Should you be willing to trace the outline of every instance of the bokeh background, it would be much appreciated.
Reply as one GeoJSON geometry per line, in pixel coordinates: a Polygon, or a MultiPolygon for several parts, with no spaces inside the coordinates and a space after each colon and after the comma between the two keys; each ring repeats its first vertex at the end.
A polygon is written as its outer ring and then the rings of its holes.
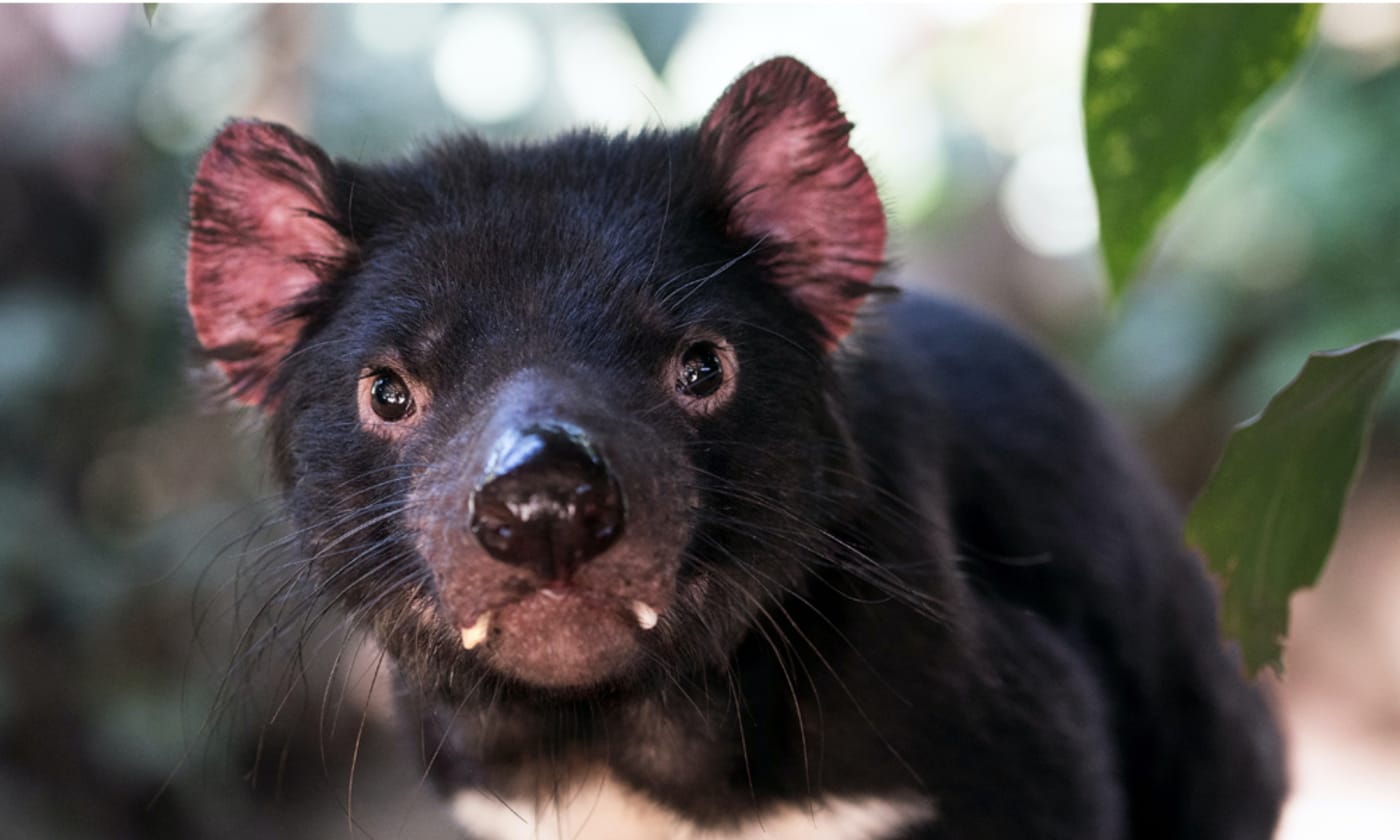
{"type": "MultiPolygon", "coordinates": [[[[350,159],[401,153],[442,131],[471,130],[499,138],[538,137],[579,122],[620,129],[692,122],[744,66],[779,53],[798,55],[834,83],[891,210],[902,283],[932,287],[1001,314],[1061,357],[1139,437],[1184,505],[1208,473],[1232,424],[1258,411],[1313,350],[1350,344],[1400,327],[1400,7],[1328,6],[1303,67],[1223,161],[1204,174],[1171,224],[1142,283],[1116,307],[1106,303],[1078,103],[1089,10],[1082,6],[1010,8],[946,4],[921,6],[160,7],[149,23],[138,6],[0,6],[0,838],[453,837],[414,766],[415,749],[393,732],[376,656],[327,622],[301,654],[290,641],[242,635],[261,609],[295,610],[275,597],[279,531],[256,418],[220,410],[207,400],[181,306],[185,195],[199,152],[228,115],[282,120],[350,159]]],[[[1289,734],[1294,790],[1279,837],[1397,838],[1400,827],[1400,401],[1391,390],[1333,559],[1318,589],[1297,597],[1285,678],[1270,680],[1289,734]]]]}

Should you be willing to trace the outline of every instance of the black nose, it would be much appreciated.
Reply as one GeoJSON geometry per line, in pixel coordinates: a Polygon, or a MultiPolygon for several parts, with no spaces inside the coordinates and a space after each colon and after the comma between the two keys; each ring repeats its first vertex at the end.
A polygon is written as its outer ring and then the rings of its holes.
{"type": "Polygon", "coordinates": [[[480,543],[497,560],[531,569],[549,582],[567,582],[577,567],[602,553],[620,537],[624,522],[624,503],[619,485],[599,452],[580,430],[554,425],[537,425],[507,433],[496,443],[485,478],[472,495],[470,527],[480,543]]]}

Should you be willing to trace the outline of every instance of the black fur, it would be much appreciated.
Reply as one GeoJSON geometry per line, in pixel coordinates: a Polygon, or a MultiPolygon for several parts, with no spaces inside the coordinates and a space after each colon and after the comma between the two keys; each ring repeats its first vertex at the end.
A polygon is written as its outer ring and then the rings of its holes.
{"type": "Polygon", "coordinates": [[[938,820],[908,838],[1170,838],[1260,840],[1271,835],[1282,792],[1279,742],[1266,705],[1219,642],[1214,597],[1197,561],[1181,544],[1179,517],[1115,430],[1040,356],[1000,328],[956,306],[908,294],[869,301],[846,343],[828,354],[822,325],[765,275],[784,245],[728,234],[722,178],[693,130],[619,137],[577,132],[546,143],[499,147],[463,136],[395,165],[334,164],[328,218],[351,239],[356,258],[297,310],[306,327],[268,392],[278,472],[322,588],[377,634],[395,663],[403,707],[445,791],[469,785],[504,794],[584,768],[604,767],[628,785],[700,823],[721,828],[773,804],[835,794],[917,793],[937,802],[938,820]],[[677,536],[679,596],[635,663],[596,684],[558,690],[510,677],[463,650],[436,575],[422,557],[422,519],[457,511],[481,431],[521,371],[586,422],[630,485],[634,510],[648,492],[672,506],[654,516],[677,536]],[[356,418],[355,385],[366,369],[392,356],[432,395],[412,433],[396,443],[367,432],[356,418]],[[740,359],[733,399],[714,411],[686,414],[668,392],[667,367],[694,334],[721,335],[740,359]]]}

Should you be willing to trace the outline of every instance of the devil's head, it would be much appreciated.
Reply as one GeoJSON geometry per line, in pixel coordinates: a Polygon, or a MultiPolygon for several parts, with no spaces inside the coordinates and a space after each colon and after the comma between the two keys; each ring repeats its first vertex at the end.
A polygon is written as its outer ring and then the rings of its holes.
{"type": "Polygon", "coordinates": [[[460,696],[484,678],[549,693],[624,689],[661,671],[686,671],[717,662],[787,594],[802,592],[815,559],[834,553],[824,531],[842,477],[857,469],[830,400],[832,358],[883,259],[885,221],[872,179],[847,142],[849,127],[826,83],[797,61],[776,58],[741,76],[696,129],[618,137],[576,132],[542,144],[496,147],[470,137],[448,140],[398,164],[370,165],[337,160],[282,126],[241,120],[224,128],[200,163],[191,201],[188,301],[198,341],[226,375],[232,396],[269,414],[278,468],[314,579],[376,634],[413,680],[460,696]]]}

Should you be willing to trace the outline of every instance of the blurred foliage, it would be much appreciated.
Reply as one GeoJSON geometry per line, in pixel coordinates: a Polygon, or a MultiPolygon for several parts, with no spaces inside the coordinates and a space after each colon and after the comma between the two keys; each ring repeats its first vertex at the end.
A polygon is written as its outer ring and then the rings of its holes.
{"type": "MultiPolygon", "coordinates": [[[[1400,320],[1400,296],[1395,294],[1395,278],[1400,272],[1400,240],[1394,233],[1400,215],[1400,174],[1391,163],[1400,135],[1400,74],[1392,64],[1378,73],[1356,57],[1323,48],[1281,100],[1264,115],[1224,163],[1207,169],[1166,230],[1159,255],[1114,322],[1090,325],[1076,343],[1110,400],[1144,426],[1158,465],[1183,497],[1191,495],[1205,480],[1231,424],[1254,413],[1295,374],[1304,357],[1319,348],[1348,346],[1391,331],[1400,320]]],[[[1382,423],[1394,430],[1397,402],[1392,389],[1382,423]]]]}
{"type": "Polygon", "coordinates": [[[1187,530],[1191,543],[1202,550],[1223,586],[1222,621],[1226,634],[1240,642],[1247,666],[1253,672],[1268,664],[1281,669],[1282,639],[1288,628],[1289,597],[1296,589],[1314,584],[1333,544],[1347,496],[1362,459],[1376,404],[1400,353],[1400,334],[1343,351],[1312,355],[1297,378],[1271,399],[1262,414],[1242,425],[1231,437],[1221,461],[1192,510],[1187,530]]]}
{"type": "Polygon", "coordinates": [[[1098,200],[1101,243],[1112,289],[1118,294],[1131,280],[1154,231],[1178,201],[1201,166],[1224,150],[1246,110],[1291,68],[1313,36],[1318,12],[1316,5],[1290,4],[1254,5],[1125,4],[1096,6],[1092,14],[1084,90],[1086,146],[1098,200]]]}
{"type": "MultiPolygon", "coordinates": [[[[1030,249],[1006,217],[1004,195],[1035,149],[997,135],[998,115],[1014,114],[1030,139],[1052,119],[1017,107],[1043,79],[1040,50],[1080,50],[1045,36],[1044,15],[1071,33],[1085,30],[1071,9],[944,12],[930,7],[782,10],[782,31],[753,24],[747,7],[523,7],[507,12],[538,40],[546,80],[530,107],[496,123],[471,124],[446,103],[432,63],[448,31],[477,8],[211,7],[162,4],[151,22],[130,7],[0,7],[0,423],[0,835],[55,838],[450,836],[417,779],[411,754],[348,673],[354,642],[331,637],[297,658],[290,647],[239,638],[295,561],[276,549],[279,530],[255,420],[218,412],[202,392],[181,303],[185,197],[197,154],[221,121],[236,113],[289,121],[340,154],[362,159],[400,153],[422,138],[465,126],[494,137],[540,135],[594,114],[560,75],[583,75],[564,53],[598,35],[605,56],[635,51],[638,77],[593,82],[679,120],[664,98],[689,87],[683,63],[721,55],[707,97],[762,51],[792,50],[831,77],[858,124],[856,141],[893,191],[913,196],[896,220],[904,283],[932,285],[996,308],[1076,358],[1097,391],[1141,429],[1160,467],[1183,498],[1198,489],[1233,421],[1254,412],[1315,347],[1349,345],[1399,324],[1400,216],[1400,66],[1378,55],[1322,44],[1304,75],[1184,200],[1149,274],[1130,291],[1118,319],[1093,315],[1101,280],[1091,246],[1047,256],[1030,249]],[[902,147],[879,144],[910,139],[938,148],[935,163],[901,170],[902,147]],[[354,830],[344,812],[359,720],[368,720],[355,773],[354,830]],[[892,67],[900,83],[842,81],[828,66],[857,74],[892,67]]],[[[1064,84],[1065,125],[1077,132],[1076,90],[1064,84]]],[[[1395,436],[1393,407],[1376,434],[1395,436]]]]}
{"type": "MultiPolygon", "coordinates": [[[[1318,8],[1312,5],[1194,6],[1143,4],[1094,7],[1086,66],[1084,113],[1087,151],[1098,198],[1101,246],[1115,295],[1129,283],[1153,234],[1203,166],[1241,131],[1256,100],[1293,67],[1314,34],[1318,8]]],[[[1298,377],[1272,399],[1263,414],[1237,428],[1189,517],[1188,537],[1204,555],[1223,585],[1222,620],[1228,636],[1239,641],[1250,672],[1268,664],[1281,669],[1282,640],[1288,629],[1289,598],[1296,589],[1314,584],[1331,550],[1372,422],[1372,415],[1394,365],[1396,341],[1392,337],[1340,352],[1312,356],[1298,377]]]]}

